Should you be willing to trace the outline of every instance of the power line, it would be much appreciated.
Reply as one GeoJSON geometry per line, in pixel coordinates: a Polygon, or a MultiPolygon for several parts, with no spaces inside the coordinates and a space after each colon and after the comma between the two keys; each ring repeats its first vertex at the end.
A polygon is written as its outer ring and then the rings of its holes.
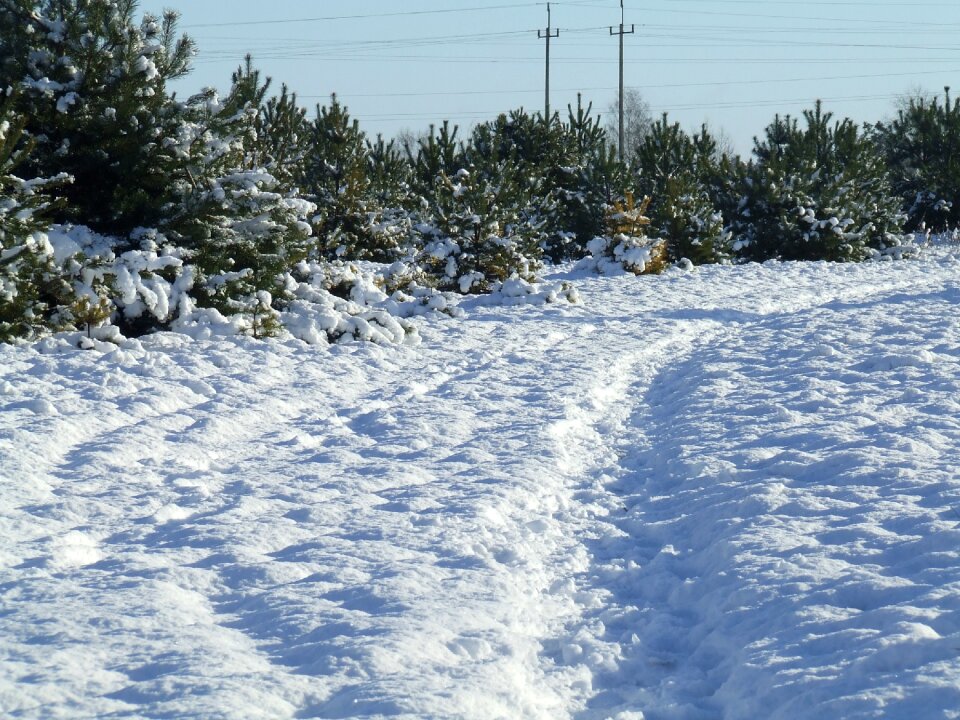
{"type": "MultiPolygon", "coordinates": [[[[725,11],[691,10],[667,9],[668,8],[646,6],[638,9],[648,12],[658,12],[688,15],[703,15],[729,17],[740,17],[789,20],[793,21],[800,20],[848,23],[853,21],[849,18],[843,18],[806,16],[799,18],[794,16],[757,13],[742,13],[725,11]]],[[[901,25],[918,26],[922,27],[930,24],[924,22],[859,18],[855,21],[867,24],[875,24],[899,26],[901,25]]],[[[960,23],[935,23],[940,26],[947,25],[960,25],[960,23]]]]}
{"type": "MultiPolygon", "coordinates": [[[[743,85],[777,84],[801,82],[814,82],[895,77],[913,77],[923,75],[938,75],[960,73],[960,67],[933,71],[865,74],[792,78],[738,80],[709,82],[671,83],[631,85],[631,89],[640,90],[663,89],[680,89],[706,87],[725,87],[743,85]]],[[[421,92],[347,93],[340,93],[344,98],[432,97],[477,96],[511,94],[527,94],[540,93],[540,89],[531,88],[525,89],[501,89],[493,90],[439,91],[421,92]]],[[[618,87],[579,87],[560,88],[558,92],[616,91],[618,87]]],[[[323,99],[330,95],[298,95],[300,99],[323,99]]]]}
{"type": "Polygon", "coordinates": [[[513,9],[540,6],[543,2],[526,2],[495,5],[476,6],[461,8],[451,8],[428,10],[399,11],[382,13],[343,15],[320,16],[301,18],[278,19],[251,21],[239,21],[185,25],[184,28],[218,27],[230,27],[254,25],[269,25],[349,20],[409,16],[416,16],[470,12],[504,9],[513,9]]]}
{"type": "MultiPolygon", "coordinates": [[[[852,0],[779,0],[778,5],[797,5],[808,6],[812,5],[836,7],[841,6],[865,7],[876,8],[878,3],[852,0]]],[[[913,9],[920,7],[942,7],[955,8],[957,4],[949,2],[885,2],[883,7],[903,7],[913,9]]],[[[714,6],[718,4],[754,4],[769,5],[769,0],[673,0],[673,3],[684,3],[707,2],[714,6]]]]}
{"type": "MultiPolygon", "coordinates": [[[[785,105],[812,104],[818,99],[825,103],[861,101],[895,100],[910,97],[910,94],[894,93],[892,94],[856,95],[825,97],[810,96],[801,98],[760,100],[756,101],[699,103],[673,105],[664,109],[669,111],[741,109],[784,106],[785,105]]],[[[432,113],[397,113],[380,115],[372,114],[356,115],[368,121],[377,121],[444,117],[453,118],[488,118],[504,112],[503,108],[489,110],[472,110],[467,112],[451,113],[436,112],[432,113]]],[[[608,114],[600,111],[595,114],[601,117],[608,114]]]]}

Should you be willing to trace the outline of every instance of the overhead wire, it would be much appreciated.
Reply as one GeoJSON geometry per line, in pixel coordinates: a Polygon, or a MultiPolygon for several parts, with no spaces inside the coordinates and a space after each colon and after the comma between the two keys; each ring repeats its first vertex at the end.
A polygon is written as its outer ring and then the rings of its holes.
{"type": "MultiPolygon", "coordinates": [[[[873,18],[800,17],[764,12],[735,12],[719,6],[765,4],[764,0],[710,0],[710,10],[691,7],[702,0],[675,0],[666,7],[632,6],[631,13],[643,13],[644,22],[638,23],[638,35],[646,40],[644,47],[651,50],[699,48],[705,51],[715,48],[753,50],[819,48],[843,48],[849,50],[908,50],[919,54],[913,57],[764,57],[725,56],[721,58],[684,56],[627,58],[627,65],[700,64],[722,62],[727,65],[768,65],[875,64],[906,63],[913,65],[956,64],[960,57],[930,57],[927,53],[954,53],[960,45],[869,42],[869,38],[844,40],[850,36],[903,34],[903,24],[937,33],[952,33],[956,23],[910,21],[905,23],[873,18]],[[752,24],[717,24],[705,19],[700,24],[675,24],[658,20],[658,13],[686,16],[748,18],[752,24]],[[770,20],[800,22],[790,27],[771,25],[770,20]],[[783,35],[813,33],[817,36],[790,38],[783,35]],[[835,26],[821,27],[817,23],[839,23],[835,26]],[[685,5],[687,9],[669,6],[685,5]]],[[[211,36],[204,39],[216,44],[196,60],[196,64],[236,63],[238,53],[230,44],[241,44],[255,53],[256,60],[297,61],[312,59],[341,63],[370,62],[449,64],[541,64],[542,55],[495,52],[493,56],[467,52],[434,54],[428,49],[454,46],[468,48],[513,48],[536,29],[531,29],[432,36],[322,40],[314,38],[211,36]],[[396,52],[420,48],[428,52],[396,52]]],[[[546,2],[515,2],[450,8],[350,14],[193,24],[185,27],[201,30],[236,27],[447,14],[542,7],[546,2]]],[[[909,72],[836,75],[804,77],[642,84],[633,86],[642,90],[659,89],[709,88],[876,78],[927,76],[959,72],[952,69],[920,69],[909,72]]],[[[615,63],[615,58],[569,52],[603,46],[592,38],[608,32],[608,25],[560,28],[568,38],[552,61],[561,64],[601,65],[615,63]]],[[[340,92],[342,98],[456,97],[533,94],[543,89],[508,89],[502,87],[490,90],[368,93],[340,92]]],[[[675,110],[748,108],[800,102],[804,100],[766,99],[673,104],[675,110]]],[[[613,0],[552,0],[555,6],[607,8],[613,0]]],[[[433,117],[443,114],[435,112],[364,115],[364,119],[374,120],[433,117]]],[[[899,97],[895,94],[840,96],[827,101],[866,101],[899,97]]],[[[873,5],[865,2],[810,2],[788,4],[854,6],[873,5]]],[[[489,112],[474,110],[452,114],[459,118],[490,116],[489,112]]],[[[585,87],[554,90],[558,92],[616,90],[611,87],[585,87]]],[[[327,95],[298,95],[302,99],[321,98],[327,95]]],[[[919,3],[915,5],[952,6],[945,3],[919,3]]]]}

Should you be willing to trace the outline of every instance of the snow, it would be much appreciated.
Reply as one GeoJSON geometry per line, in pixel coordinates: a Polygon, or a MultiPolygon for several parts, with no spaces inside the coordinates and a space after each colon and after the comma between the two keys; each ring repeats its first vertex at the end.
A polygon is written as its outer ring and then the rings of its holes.
{"type": "Polygon", "coordinates": [[[70,107],[80,101],[79,95],[75,92],[69,92],[59,98],[56,108],[58,112],[65,113],[69,112],[70,107]]]}
{"type": "MultiPolygon", "coordinates": [[[[604,719],[960,717],[960,261],[941,249],[920,260],[852,265],[797,263],[712,267],[641,278],[568,269],[546,279],[556,288],[572,281],[581,301],[493,305],[481,298],[462,300],[460,317],[412,317],[420,343],[310,345],[298,340],[163,334],[115,343],[93,338],[83,352],[63,338],[0,349],[0,715],[12,718],[162,717],[269,718],[319,717],[604,719]]],[[[507,282],[503,299],[529,297],[531,288],[507,282]]]]}

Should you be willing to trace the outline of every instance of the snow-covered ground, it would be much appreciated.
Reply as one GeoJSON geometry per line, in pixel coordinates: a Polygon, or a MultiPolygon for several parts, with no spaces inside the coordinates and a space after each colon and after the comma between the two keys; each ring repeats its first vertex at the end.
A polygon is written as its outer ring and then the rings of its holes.
{"type": "Polygon", "coordinates": [[[577,278],[582,305],[492,307],[470,300],[464,318],[419,318],[420,346],[354,344],[321,349],[295,341],[197,340],[164,333],[110,352],[66,350],[55,343],[0,348],[0,716],[7,718],[529,718],[556,719],[957,718],[960,706],[960,261],[939,250],[922,260],[858,265],[796,264],[707,268],[653,278],[577,278]]]}

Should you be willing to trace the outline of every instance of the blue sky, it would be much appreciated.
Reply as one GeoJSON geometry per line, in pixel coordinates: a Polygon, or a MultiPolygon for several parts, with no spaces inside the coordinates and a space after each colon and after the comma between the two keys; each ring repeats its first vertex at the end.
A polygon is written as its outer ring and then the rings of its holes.
{"type": "MultiPolygon", "coordinates": [[[[264,73],[288,85],[311,107],[336,92],[368,133],[391,137],[405,127],[417,131],[447,118],[465,128],[520,105],[536,112],[543,108],[544,44],[535,31],[546,26],[546,3],[499,0],[283,0],[255,0],[143,0],[140,9],[155,12],[170,6],[182,12],[182,25],[200,44],[194,72],[175,88],[184,95],[209,85],[225,89],[232,71],[249,50],[264,73]]],[[[833,0],[625,0],[626,23],[637,30],[626,38],[626,86],[639,89],[656,114],[665,112],[691,130],[704,122],[726,134],[741,153],[777,112],[798,114],[819,96],[836,115],[871,122],[893,114],[897,97],[917,89],[940,93],[944,85],[960,85],[960,3],[940,0],[910,2],[833,0]]],[[[618,46],[607,27],[620,23],[620,0],[560,0],[551,3],[553,24],[561,33],[551,44],[551,105],[558,110],[575,101],[578,90],[603,113],[616,98],[618,46]]]]}

